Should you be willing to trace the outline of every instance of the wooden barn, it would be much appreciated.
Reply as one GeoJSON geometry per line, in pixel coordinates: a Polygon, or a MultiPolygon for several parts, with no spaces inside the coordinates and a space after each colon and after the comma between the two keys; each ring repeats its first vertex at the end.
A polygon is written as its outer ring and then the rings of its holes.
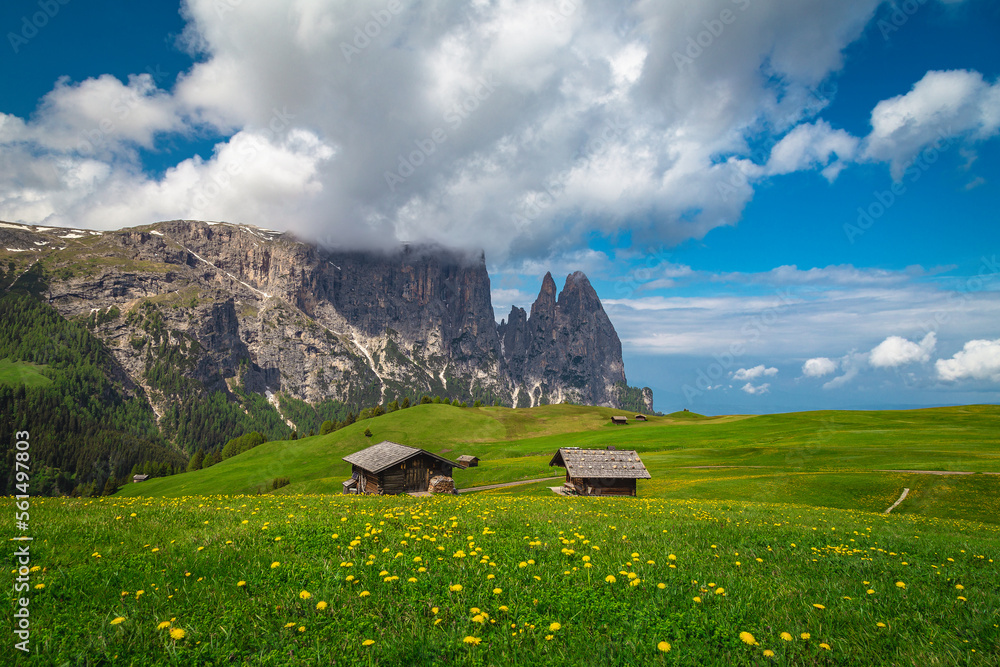
{"type": "Polygon", "coordinates": [[[426,451],[388,441],[384,441],[342,458],[352,465],[352,478],[343,483],[343,492],[347,494],[354,493],[363,494],[386,495],[409,492],[428,491],[431,478],[438,475],[451,477],[452,471],[458,464],[426,451]]]}
{"type": "Polygon", "coordinates": [[[462,455],[457,458],[458,463],[467,468],[474,467],[478,467],[479,463],[479,458],[472,455],[462,455]]]}
{"type": "Polygon", "coordinates": [[[647,417],[645,415],[641,414],[636,414],[633,418],[637,421],[647,421],[647,417]]]}
{"type": "Polygon", "coordinates": [[[144,474],[135,474],[137,475],[133,475],[133,483],[139,483],[144,481],[148,479],[150,475],[144,474]]]}
{"type": "Polygon", "coordinates": [[[563,488],[570,493],[591,496],[636,496],[636,479],[650,479],[651,475],[644,466],[636,451],[618,450],[594,450],[571,447],[559,449],[550,462],[550,466],[566,467],[566,479],[563,488]]]}
{"type": "Polygon", "coordinates": [[[628,421],[627,416],[612,416],[611,419],[612,424],[617,425],[627,425],[628,421]]]}

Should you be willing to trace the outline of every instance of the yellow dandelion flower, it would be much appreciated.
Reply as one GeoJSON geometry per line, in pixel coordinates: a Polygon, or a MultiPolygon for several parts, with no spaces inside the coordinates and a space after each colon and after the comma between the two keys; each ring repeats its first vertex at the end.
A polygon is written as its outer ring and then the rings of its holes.
{"type": "Polygon", "coordinates": [[[966,598],[962,596],[958,596],[957,599],[961,601],[967,601],[966,598]]]}
{"type": "Polygon", "coordinates": [[[319,612],[324,610],[328,607],[328,603],[325,601],[320,601],[316,604],[316,608],[319,612]]]}
{"type": "Polygon", "coordinates": [[[477,615],[473,616],[471,620],[474,622],[482,624],[485,623],[485,619],[483,615],[481,614],[475,614],[477,615]]]}
{"type": "Polygon", "coordinates": [[[820,643],[819,646],[821,648],[825,650],[831,650],[831,648],[828,644],[824,643],[820,643]]]}
{"type": "Polygon", "coordinates": [[[964,586],[960,584],[958,584],[954,587],[958,590],[964,590],[964,586]]]}
{"type": "Polygon", "coordinates": [[[773,651],[769,649],[763,651],[763,655],[768,658],[773,657],[775,655],[773,651]]]}
{"type": "Polygon", "coordinates": [[[657,588],[661,590],[665,589],[666,587],[666,586],[663,582],[657,584],[657,588]]]}
{"type": "Polygon", "coordinates": [[[162,630],[167,628],[170,627],[171,623],[170,621],[163,621],[157,625],[157,630],[162,630]]]}
{"type": "Polygon", "coordinates": [[[906,584],[905,583],[901,581],[897,581],[895,585],[896,585],[896,587],[905,589],[906,588],[906,584]]]}
{"type": "Polygon", "coordinates": [[[866,593],[870,595],[870,594],[874,594],[876,592],[872,589],[868,589],[867,588],[866,593]]]}
{"type": "Polygon", "coordinates": [[[804,632],[800,634],[800,638],[804,640],[808,640],[811,637],[810,633],[806,633],[804,632]]]}
{"type": "Polygon", "coordinates": [[[756,645],[757,641],[751,633],[744,631],[739,634],[740,640],[749,645],[756,645]]]}
{"type": "Polygon", "coordinates": [[[703,600],[699,597],[701,596],[696,596],[692,598],[695,603],[701,603],[702,601],[703,600]]]}
{"type": "Polygon", "coordinates": [[[303,590],[299,593],[299,597],[304,600],[310,599],[313,596],[308,591],[304,590],[303,590]]]}
{"type": "Polygon", "coordinates": [[[464,643],[472,645],[476,645],[480,644],[481,640],[480,638],[472,636],[466,636],[463,640],[464,643]]]}
{"type": "Polygon", "coordinates": [[[238,587],[242,587],[246,586],[246,581],[242,580],[240,580],[237,584],[238,587]]]}
{"type": "Polygon", "coordinates": [[[662,652],[669,652],[672,648],[669,642],[664,641],[660,641],[657,645],[657,649],[662,652]]]}
{"type": "Polygon", "coordinates": [[[604,580],[610,584],[614,584],[616,582],[616,578],[612,575],[608,575],[604,580]]]}
{"type": "Polygon", "coordinates": [[[288,622],[290,623],[286,623],[284,627],[287,628],[293,627],[296,624],[293,622],[288,622]]]}
{"type": "Polygon", "coordinates": [[[366,590],[364,590],[359,593],[359,597],[363,598],[366,597],[370,596],[370,592],[366,590]]]}
{"type": "Polygon", "coordinates": [[[449,585],[449,591],[454,592],[460,592],[462,589],[462,585],[460,584],[449,585]]]}
{"type": "Polygon", "coordinates": [[[551,641],[554,637],[554,635],[550,634],[549,634],[544,637],[544,639],[547,641],[551,641]]]}
{"type": "Polygon", "coordinates": [[[725,593],[725,589],[721,587],[717,588],[714,592],[716,595],[720,595],[725,593]]]}
{"type": "Polygon", "coordinates": [[[508,607],[506,605],[502,605],[498,608],[501,612],[505,612],[508,611],[508,607]]]}
{"type": "Polygon", "coordinates": [[[371,639],[366,639],[362,641],[362,646],[366,647],[375,644],[375,641],[371,639]]]}
{"type": "Polygon", "coordinates": [[[415,577],[411,577],[407,579],[408,583],[415,583],[418,581],[415,577]]]}
{"type": "Polygon", "coordinates": [[[280,562],[276,561],[274,562],[272,562],[270,566],[271,569],[274,569],[280,566],[280,562]]]}
{"type": "Polygon", "coordinates": [[[121,623],[126,620],[124,617],[117,617],[111,621],[110,620],[110,624],[115,625],[117,625],[121,623]]]}
{"type": "Polygon", "coordinates": [[[877,622],[876,624],[878,628],[883,628],[887,627],[885,623],[881,622],[877,622]]]}
{"type": "Polygon", "coordinates": [[[437,607],[433,607],[432,606],[431,611],[433,615],[437,615],[439,611],[439,608],[437,607]]]}
{"type": "Polygon", "coordinates": [[[561,624],[557,622],[554,622],[550,624],[549,629],[550,632],[555,632],[561,629],[561,624]]]}
{"type": "Polygon", "coordinates": [[[825,609],[825,606],[820,604],[813,604],[813,606],[814,608],[822,610],[825,609]]]}
{"type": "Polygon", "coordinates": [[[497,595],[501,594],[502,593],[502,589],[498,587],[493,589],[493,593],[497,595]]]}
{"type": "Polygon", "coordinates": [[[186,635],[186,631],[181,628],[172,628],[169,633],[171,638],[175,640],[179,640],[183,639],[186,635]]]}
{"type": "Polygon", "coordinates": [[[787,632],[784,632],[780,633],[780,638],[785,641],[791,641],[793,638],[791,634],[787,632]]]}
{"type": "Polygon", "coordinates": [[[37,590],[40,590],[45,588],[45,584],[44,583],[40,583],[36,585],[33,587],[37,590]]]}

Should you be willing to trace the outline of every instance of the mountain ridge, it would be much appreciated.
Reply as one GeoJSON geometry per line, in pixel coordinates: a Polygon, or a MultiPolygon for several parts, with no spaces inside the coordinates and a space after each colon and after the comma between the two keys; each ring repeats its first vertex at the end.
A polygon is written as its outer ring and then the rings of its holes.
{"type": "Polygon", "coordinates": [[[14,271],[34,272],[45,287],[38,292],[65,317],[86,320],[144,392],[160,418],[184,392],[185,379],[201,384],[207,392],[231,392],[235,385],[258,394],[270,393],[311,404],[332,400],[345,405],[373,405],[426,394],[508,405],[532,406],[563,401],[652,412],[651,391],[628,389],[617,335],[587,277],[578,272],[568,276],[561,294],[548,273],[530,313],[496,323],[484,256],[429,246],[405,246],[385,252],[322,248],[273,230],[221,222],[174,220],[111,231],[100,231],[0,223],[0,255],[14,271]]]}

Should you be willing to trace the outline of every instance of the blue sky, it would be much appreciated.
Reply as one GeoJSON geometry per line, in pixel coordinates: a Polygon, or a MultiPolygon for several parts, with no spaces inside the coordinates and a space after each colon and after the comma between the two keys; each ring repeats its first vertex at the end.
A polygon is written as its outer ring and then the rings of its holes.
{"type": "Polygon", "coordinates": [[[419,240],[487,250],[498,318],[514,304],[529,308],[546,270],[559,278],[579,268],[590,276],[623,340],[629,383],[651,386],[658,410],[691,409],[709,413],[918,406],[1000,401],[1000,198],[996,184],[1000,169],[1000,6],[988,0],[782,3],[746,0],[644,3],[519,0],[468,3],[307,0],[297,3],[225,0],[141,3],[10,1],[0,7],[0,220],[112,228],[180,217],[229,220],[286,230],[323,242],[364,247],[419,240]]]}

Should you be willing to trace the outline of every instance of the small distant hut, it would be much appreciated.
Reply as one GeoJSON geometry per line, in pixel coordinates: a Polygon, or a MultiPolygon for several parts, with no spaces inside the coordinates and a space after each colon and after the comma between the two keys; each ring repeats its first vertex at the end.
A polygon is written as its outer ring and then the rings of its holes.
{"type": "Polygon", "coordinates": [[[637,421],[643,421],[643,422],[647,421],[647,417],[645,415],[641,414],[636,414],[633,418],[637,421]]]}
{"type": "Polygon", "coordinates": [[[342,458],[352,465],[352,478],[343,483],[343,493],[348,494],[354,493],[361,494],[386,495],[409,492],[425,492],[429,490],[431,479],[440,476],[450,477],[457,464],[435,454],[389,441],[384,441],[342,458]]]}
{"type": "Polygon", "coordinates": [[[474,467],[478,467],[479,463],[478,457],[471,455],[462,455],[457,458],[458,463],[467,468],[474,467]]]}
{"type": "Polygon", "coordinates": [[[590,496],[636,496],[636,479],[650,479],[651,475],[641,461],[636,451],[618,450],[597,450],[574,448],[560,448],[550,462],[550,466],[566,467],[566,479],[563,487],[568,493],[590,496]]]}
{"type": "Polygon", "coordinates": [[[628,421],[627,416],[612,416],[611,419],[612,424],[617,425],[627,425],[628,421]]]}
{"type": "Polygon", "coordinates": [[[133,475],[133,483],[137,483],[142,482],[148,479],[150,475],[144,474],[135,474],[137,475],[133,475]]]}

